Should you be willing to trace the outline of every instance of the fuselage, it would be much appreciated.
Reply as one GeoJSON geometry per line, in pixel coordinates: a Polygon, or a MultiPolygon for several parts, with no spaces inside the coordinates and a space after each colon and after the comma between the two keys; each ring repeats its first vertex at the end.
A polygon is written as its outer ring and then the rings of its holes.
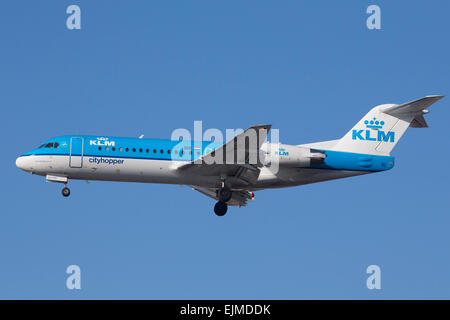
{"type": "MultiPolygon", "coordinates": [[[[37,175],[63,177],[70,179],[139,182],[190,185],[211,188],[217,185],[217,175],[201,175],[183,172],[177,168],[209,153],[222,145],[209,141],[178,141],[158,139],[148,139],[75,135],[56,137],[48,140],[38,148],[29,151],[17,158],[16,164],[19,168],[37,175]]],[[[293,186],[387,170],[392,168],[394,164],[394,158],[390,156],[370,155],[329,150],[313,150],[324,154],[323,162],[303,164],[298,156],[305,147],[293,145],[272,145],[265,143],[261,148],[268,158],[277,156],[279,160],[279,170],[275,173],[267,167],[261,167],[258,178],[249,185],[239,185],[239,181],[234,182],[234,188],[244,187],[249,190],[255,190],[293,186]]]]}

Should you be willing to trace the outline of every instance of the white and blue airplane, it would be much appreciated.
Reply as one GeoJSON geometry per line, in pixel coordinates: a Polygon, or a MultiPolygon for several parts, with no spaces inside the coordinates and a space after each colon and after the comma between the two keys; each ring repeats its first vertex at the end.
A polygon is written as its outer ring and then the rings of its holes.
{"type": "Polygon", "coordinates": [[[222,216],[227,212],[228,205],[243,206],[254,199],[254,191],[273,188],[289,187],[389,170],[394,167],[394,158],[389,154],[408,127],[423,128],[428,126],[423,116],[429,111],[425,109],[444,96],[428,96],[403,104],[385,104],[374,107],[349,131],[341,139],[298,145],[288,145],[265,142],[271,125],[253,126],[224,144],[219,144],[208,141],[181,141],[150,139],[76,135],[61,136],[50,139],[37,148],[17,157],[16,164],[18,168],[36,175],[45,176],[47,181],[65,184],[62,190],[63,197],[70,196],[70,191],[67,184],[70,179],[157,183],[186,185],[218,201],[213,209],[217,215],[222,216]],[[257,137],[253,146],[248,137],[257,137]],[[277,170],[272,170],[273,163],[277,163],[277,170]]]}

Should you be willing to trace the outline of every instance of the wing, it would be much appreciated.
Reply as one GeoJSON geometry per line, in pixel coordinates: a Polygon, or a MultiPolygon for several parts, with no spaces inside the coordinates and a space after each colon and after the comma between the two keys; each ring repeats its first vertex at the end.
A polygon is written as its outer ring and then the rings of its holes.
{"type": "MultiPolygon", "coordinates": [[[[231,200],[227,202],[228,205],[237,206],[246,206],[248,200],[249,201],[253,201],[254,199],[254,193],[250,191],[246,190],[235,190],[233,192],[231,200]]],[[[197,186],[191,186],[192,189],[197,191],[203,194],[216,200],[218,200],[217,193],[217,189],[215,188],[205,188],[197,186]]]]}
{"type": "Polygon", "coordinates": [[[261,160],[260,149],[266,138],[271,125],[257,125],[249,128],[229,141],[225,144],[209,153],[187,164],[180,166],[177,170],[190,174],[205,176],[217,176],[218,180],[225,176],[230,183],[238,181],[242,184],[248,184],[257,179],[259,173],[259,169],[262,165],[261,160]]]}

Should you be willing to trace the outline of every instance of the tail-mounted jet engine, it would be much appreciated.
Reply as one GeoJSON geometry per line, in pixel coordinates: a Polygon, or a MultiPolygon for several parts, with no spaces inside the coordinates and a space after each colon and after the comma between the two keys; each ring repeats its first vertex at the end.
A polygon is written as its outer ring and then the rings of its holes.
{"type": "Polygon", "coordinates": [[[262,150],[264,155],[264,164],[268,165],[277,160],[280,166],[304,167],[308,167],[319,164],[323,164],[326,157],[325,152],[318,150],[305,147],[285,145],[281,144],[267,144],[262,146],[262,150]]]}

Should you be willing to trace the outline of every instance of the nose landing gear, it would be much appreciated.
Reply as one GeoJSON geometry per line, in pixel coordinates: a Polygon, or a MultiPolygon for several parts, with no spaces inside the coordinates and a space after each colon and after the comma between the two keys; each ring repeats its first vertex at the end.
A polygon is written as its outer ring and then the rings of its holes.
{"type": "Polygon", "coordinates": [[[64,176],[51,175],[47,174],[46,177],[46,181],[50,182],[63,183],[64,185],[64,187],[61,192],[64,197],[68,197],[70,194],[70,189],[67,187],[68,177],[64,176]]]}

